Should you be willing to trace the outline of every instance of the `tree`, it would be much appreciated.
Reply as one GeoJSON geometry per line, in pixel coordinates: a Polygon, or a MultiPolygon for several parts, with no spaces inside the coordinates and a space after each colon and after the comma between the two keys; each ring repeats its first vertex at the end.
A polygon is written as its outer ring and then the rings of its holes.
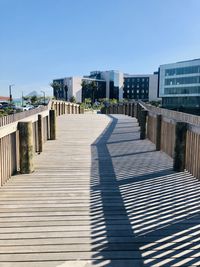
{"type": "Polygon", "coordinates": [[[84,80],[83,80],[81,84],[82,88],[82,90],[84,89],[89,92],[85,93],[87,94],[85,95],[90,96],[86,98],[90,98],[93,104],[95,101],[95,91],[97,88],[97,83],[94,81],[86,80],[88,81],[84,80]]]}
{"type": "Polygon", "coordinates": [[[58,99],[59,93],[58,94],[59,91],[62,87],[60,83],[54,81],[54,82],[49,85],[53,88],[54,92],[54,95],[56,99],[58,99]]]}
{"type": "Polygon", "coordinates": [[[34,95],[30,97],[31,104],[34,105],[38,102],[38,97],[35,95],[34,95]]]}
{"type": "Polygon", "coordinates": [[[76,98],[73,96],[72,96],[69,101],[72,103],[76,103],[76,98]]]}

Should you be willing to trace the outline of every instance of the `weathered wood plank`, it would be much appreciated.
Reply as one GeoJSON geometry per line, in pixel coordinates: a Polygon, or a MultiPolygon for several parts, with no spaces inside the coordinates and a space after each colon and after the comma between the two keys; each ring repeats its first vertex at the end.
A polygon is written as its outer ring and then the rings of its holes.
{"type": "Polygon", "coordinates": [[[0,267],[34,267],[99,266],[103,267],[172,266],[199,266],[200,230],[199,218],[200,204],[200,183],[188,173],[176,173],[172,171],[172,160],[164,153],[155,150],[155,146],[148,140],[139,141],[139,128],[135,119],[121,115],[109,116],[88,114],[86,115],[66,115],[58,118],[58,125],[57,140],[49,142],[44,146],[44,152],[35,158],[36,171],[29,175],[20,175],[12,177],[4,187],[0,188],[0,267]]]}

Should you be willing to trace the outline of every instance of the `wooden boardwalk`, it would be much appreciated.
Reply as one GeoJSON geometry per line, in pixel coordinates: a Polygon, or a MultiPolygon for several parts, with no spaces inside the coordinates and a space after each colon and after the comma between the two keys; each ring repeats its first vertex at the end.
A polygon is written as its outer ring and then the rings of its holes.
{"type": "Polygon", "coordinates": [[[117,267],[160,266],[200,266],[200,182],[188,173],[173,173],[172,168],[172,160],[164,153],[155,151],[155,146],[148,140],[139,141],[139,129],[135,119],[121,115],[114,115],[109,117],[104,115],[90,114],[86,115],[70,115],[58,117],[58,133],[57,140],[48,142],[45,147],[45,151],[36,157],[36,171],[30,175],[20,175],[12,177],[4,187],[0,189],[0,267],[86,267],[92,266],[117,267]]]}

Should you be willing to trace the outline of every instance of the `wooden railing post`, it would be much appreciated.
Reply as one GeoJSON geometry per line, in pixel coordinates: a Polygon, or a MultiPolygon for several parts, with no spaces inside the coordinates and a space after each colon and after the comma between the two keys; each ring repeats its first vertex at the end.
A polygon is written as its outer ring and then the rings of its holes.
{"type": "Polygon", "coordinates": [[[65,112],[65,103],[63,101],[62,106],[62,113],[64,116],[65,112]]]}
{"type": "Polygon", "coordinates": [[[162,120],[162,116],[161,114],[157,114],[156,117],[156,149],[158,152],[161,148],[161,128],[162,120]]]}
{"type": "Polygon", "coordinates": [[[128,108],[129,106],[128,111],[128,116],[131,116],[132,110],[132,104],[130,103],[128,103],[128,108]]]}
{"type": "Polygon", "coordinates": [[[128,105],[129,104],[125,103],[125,115],[128,115],[128,105]]]}
{"type": "Polygon", "coordinates": [[[132,113],[131,111],[131,116],[134,117],[135,115],[134,110],[135,112],[135,103],[132,103],[132,109],[131,107],[132,113]]]}
{"type": "Polygon", "coordinates": [[[137,116],[139,127],[141,124],[141,113],[142,109],[139,103],[137,105],[137,116]]]}
{"type": "Polygon", "coordinates": [[[117,105],[115,103],[113,106],[113,113],[116,114],[117,114],[117,105]]]}
{"type": "Polygon", "coordinates": [[[49,110],[50,127],[50,140],[55,140],[56,138],[56,115],[55,110],[49,110]]]}
{"type": "Polygon", "coordinates": [[[18,123],[19,135],[19,141],[20,161],[20,171],[22,174],[26,174],[31,173],[34,171],[34,161],[33,156],[34,158],[33,139],[33,129],[32,122],[30,121],[28,122],[20,122],[18,123]]]}
{"type": "Polygon", "coordinates": [[[109,107],[106,107],[106,113],[108,116],[109,112],[109,107]]]}
{"type": "Polygon", "coordinates": [[[135,103],[134,106],[134,117],[137,118],[138,118],[138,103],[135,103]]]}
{"type": "Polygon", "coordinates": [[[125,115],[126,110],[124,102],[123,104],[122,108],[123,106],[123,110],[122,114],[125,115]]]}
{"type": "Polygon", "coordinates": [[[145,110],[141,110],[140,119],[140,139],[142,140],[146,138],[146,120],[148,112],[145,110]]]}
{"type": "Polygon", "coordinates": [[[38,142],[39,146],[37,147],[39,147],[39,151],[37,152],[42,152],[43,150],[43,119],[42,115],[39,114],[38,117],[38,142]]]}
{"type": "Polygon", "coordinates": [[[185,163],[186,145],[186,136],[187,132],[188,124],[184,122],[176,122],[175,133],[175,143],[174,154],[174,158],[173,167],[174,171],[178,171],[179,172],[184,171],[185,167],[185,163]]]}
{"type": "Polygon", "coordinates": [[[119,104],[118,111],[119,109],[119,114],[122,114],[123,111],[122,104],[119,104]]]}
{"type": "Polygon", "coordinates": [[[119,104],[116,104],[116,113],[119,114],[119,104]]]}

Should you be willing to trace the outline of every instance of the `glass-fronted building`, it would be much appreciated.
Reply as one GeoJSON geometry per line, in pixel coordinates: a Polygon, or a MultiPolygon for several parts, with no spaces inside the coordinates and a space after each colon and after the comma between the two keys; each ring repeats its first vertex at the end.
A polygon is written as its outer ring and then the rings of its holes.
{"type": "Polygon", "coordinates": [[[158,100],[157,96],[158,80],[158,73],[141,75],[135,75],[125,74],[122,72],[115,70],[111,70],[107,71],[92,71],[89,75],[81,77],[82,76],[77,76],[68,77],[60,79],[53,80],[54,88],[54,96],[56,99],[69,100],[73,96],[75,97],[77,102],[84,102],[86,98],[90,98],[92,102],[98,101],[103,98],[120,100],[127,99],[139,99],[144,101],[151,100],[158,100]]]}
{"type": "Polygon", "coordinates": [[[146,101],[158,101],[158,72],[154,72],[153,74],[145,74],[135,75],[125,74],[124,77],[123,99],[132,99],[146,101]]]}
{"type": "Polygon", "coordinates": [[[129,77],[124,77],[124,89],[123,98],[127,99],[131,99],[147,101],[149,98],[149,77],[147,76],[127,76],[129,77]]]}
{"type": "Polygon", "coordinates": [[[161,65],[159,71],[159,96],[162,97],[162,103],[163,107],[173,109],[186,111],[184,110],[195,110],[199,109],[200,105],[200,59],[196,59],[192,60],[169,64],[161,65]]]}

